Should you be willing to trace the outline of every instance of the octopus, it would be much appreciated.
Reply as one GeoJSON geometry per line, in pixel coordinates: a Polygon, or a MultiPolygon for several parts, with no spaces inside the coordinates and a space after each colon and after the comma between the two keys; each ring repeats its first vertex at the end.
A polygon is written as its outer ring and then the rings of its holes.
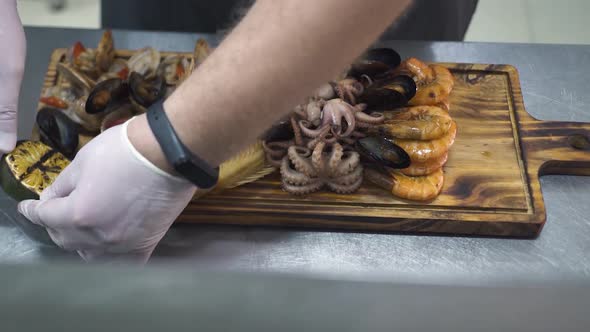
{"type": "Polygon", "coordinates": [[[346,150],[338,143],[334,143],[330,147],[324,142],[319,142],[313,150],[306,147],[293,146],[289,147],[287,154],[282,160],[280,170],[282,178],[282,185],[284,190],[295,195],[307,195],[318,191],[325,187],[334,192],[341,194],[349,194],[358,190],[362,184],[363,178],[363,167],[360,162],[360,157],[358,153],[350,150],[346,150]]]}
{"type": "Polygon", "coordinates": [[[362,95],[364,91],[364,87],[362,83],[353,78],[346,78],[335,83],[334,89],[339,98],[353,105],[357,105],[357,98],[362,95]]]}
{"type": "Polygon", "coordinates": [[[359,129],[368,129],[382,124],[385,119],[384,115],[378,112],[374,112],[370,114],[365,113],[366,108],[366,104],[358,104],[354,106],[338,98],[327,101],[311,101],[305,108],[306,112],[302,111],[304,107],[299,107],[297,112],[303,119],[299,121],[299,126],[302,133],[309,138],[316,138],[326,134],[326,128],[330,128],[331,134],[338,139],[346,141],[348,137],[364,137],[364,134],[359,131],[359,129]]]}
{"type": "Polygon", "coordinates": [[[325,99],[317,98],[312,98],[307,104],[297,105],[294,110],[294,112],[309,123],[314,126],[320,126],[322,119],[322,110],[326,103],[325,99]]]}
{"type": "Polygon", "coordinates": [[[358,104],[353,106],[338,98],[326,101],[313,96],[307,103],[296,106],[293,111],[290,120],[293,131],[293,139],[285,141],[263,142],[263,147],[266,153],[268,163],[280,168],[282,160],[287,154],[287,150],[292,146],[306,147],[312,151],[320,142],[329,145],[339,143],[346,148],[353,146],[358,139],[366,137],[366,131],[383,123],[385,117],[382,113],[374,112],[370,114],[365,113],[366,104],[358,104]]]}

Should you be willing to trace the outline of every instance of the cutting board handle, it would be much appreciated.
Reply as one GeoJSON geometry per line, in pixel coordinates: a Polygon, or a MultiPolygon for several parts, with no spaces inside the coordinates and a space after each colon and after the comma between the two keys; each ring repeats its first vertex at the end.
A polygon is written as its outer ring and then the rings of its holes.
{"type": "Polygon", "coordinates": [[[533,121],[524,123],[522,129],[524,153],[528,155],[529,162],[537,162],[539,165],[539,175],[557,174],[560,175],[590,175],[590,123],[569,122],[533,121]]]}

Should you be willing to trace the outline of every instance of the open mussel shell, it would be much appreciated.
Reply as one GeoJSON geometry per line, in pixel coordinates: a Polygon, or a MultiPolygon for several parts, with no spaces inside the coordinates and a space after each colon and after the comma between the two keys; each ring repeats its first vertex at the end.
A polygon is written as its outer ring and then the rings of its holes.
{"type": "Polygon", "coordinates": [[[368,110],[389,110],[405,106],[416,94],[417,88],[415,81],[410,76],[404,75],[399,75],[393,77],[378,81],[366,88],[362,95],[360,97],[360,102],[368,104],[368,110]]]}
{"type": "Polygon", "coordinates": [[[171,85],[176,85],[184,80],[186,76],[190,74],[190,61],[186,58],[182,56],[178,55],[170,55],[163,60],[160,65],[157,72],[165,78],[166,84],[171,85]]]}
{"type": "Polygon", "coordinates": [[[188,69],[188,73],[192,73],[199,65],[203,63],[206,58],[208,57],[211,52],[211,49],[207,41],[201,38],[196,42],[190,63],[188,69]]]}
{"type": "Polygon", "coordinates": [[[52,108],[46,107],[38,111],[36,118],[36,123],[38,127],[40,136],[42,142],[62,153],[68,158],[73,159],[75,155],[79,142],[80,126],[72,120],[64,113],[60,110],[52,108]]]}
{"type": "Polygon", "coordinates": [[[146,79],[141,75],[136,72],[132,72],[129,77],[129,87],[131,96],[135,102],[144,107],[148,107],[163,97],[166,92],[166,82],[162,75],[157,75],[150,79],[146,79]]]}
{"type": "Polygon", "coordinates": [[[67,64],[63,63],[59,63],[55,66],[58,72],[64,79],[70,83],[72,89],[79,95],[87,94],[94,86],[96,82],[80,71],[67,64]]]}
{"type": "Polygon", "coordinates": [[[113,62],[115,58],[115,48],[112,33],[110,30],[106,30],[103,35],[98,45],[96,52],[96,63],[98,68],[101,72],[105,72],[109,69],[113,62]]]}
{"type": "Polygon", "coordinates": [[[394,50],[390,48],[375,48],[368,50],[364,56],[351,65],[348,75],[359,79],[364,75],[374,78],[387,72],[399,66],[401,62],[401,56],[394,50]]]}
{"type": "Polygon", "coordinates": [[[356,143],[356,149],[359,153],[365,162],[381,167],[396,169],[401,169],[409,167],[411,163],[410,156],[400,147],[395,144],[390,140],[384,137],[378,136],[372,136],[360,139],[356,143]]]}
{"type": "Polygon", "coordinates": [[[161,59],[160,52],[154,48],[150,47],[147,47],[137,51],[128,61],[129,72],[136,72],[145,77],[150,78],[156,75],[161,59]]]}
{"type": "Polygon", "coordinates": [[[100,129],[100,125],[103,117],[104,117],[104,113],[90,114],[86,112],[85,108],[87,97],[84,96],[70,103],[68,108],[64,111],[67,116],[72,120],[77,123],[88,133],[98,133],[100,129]]]}
{"type": "Polygon", "coordinates": [[[104,112],[110,104],[116,103],[127,98],[129,91],[127,84],[119,78],[111,78],[98,83],[90,93],[86,102],[85,109],[88,114],[96,114],[104,112]]]}

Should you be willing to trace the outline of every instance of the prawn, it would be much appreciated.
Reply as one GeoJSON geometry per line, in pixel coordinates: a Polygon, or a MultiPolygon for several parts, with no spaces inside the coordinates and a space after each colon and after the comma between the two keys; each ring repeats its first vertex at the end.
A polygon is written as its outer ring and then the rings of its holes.
{"type": "Polygon", "coordinates": [[[434,106],[436,106],[448,112],[450,111],[450,102],[449,98],[443,98],[439,103],[434,106]]]}
{"type": "Polygon", "coordinates": [[[418,87],[416,94],[409,102],[409,105],[435,105],[446,102],[453,88],[454,84],[453,76],[447,68],[437,65],[430,66],[434,74],[433,80],[427,82],[423,85],[418,87]]]}
{"type": "Polygon", "coordinates": [[[424,140],[430,140],[437,139],[445,135],[449,130],[451,126],[452,120],[448,113],[438,107],[432,106],[416,106],[414,107],[399,109],[402,111],[384,112],[385,122],[376,128],[381,134],[390,137],[403,139],[424,140]]]}
{"type": "Polygon", "coordinates": [[[444,166],[448,159],[448,153],[444,153],[441,157],[428,161],[424,163],[411,163],[409,167],[399,170],[402,174],[410,176],[422,176],[430,174],[440,169],[444,166]]]}
{"type": "Polygon", "coordinates": [[[391,171],[386,175],[374,169],[367,168],[364,174],[366,179],[381,188],[388,190],[395,196],[405,199],[416,201],[428,201],[437,197],[441,192],[444,182],[444,176],[443,172],[440,168],[436,171],[428,175],[415,177],[405,175],[396,171],[391,171]]]}
{"type": "Polygon", "coordinates": [[[433,69],[423,62],[417,59],[412,57],[407,59],[400,64],[393,73],[395,75],[407,75],[413,78],[416,83],[418,87],[434,80],[434,74],[433,69]]]}
{"type": "Polygon", "coordinates": [[[404,150],[410,157],[412,163],[425,163],[441,157],[447,152],[454,142],[457,131],[457,127],[455,122],[451,120],[451,125],[447,133],[443,136],[437,139],[425,141],[393,138],[392,142],[404,150]]]}

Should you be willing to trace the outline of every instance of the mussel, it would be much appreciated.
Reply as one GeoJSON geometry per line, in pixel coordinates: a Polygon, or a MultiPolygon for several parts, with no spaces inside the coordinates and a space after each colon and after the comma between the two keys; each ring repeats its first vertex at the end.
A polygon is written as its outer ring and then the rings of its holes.
{"type": "Polygon", "coordinates": [[[294,134],[291,122],[289,117],[285,117],[277,122],[263,133],[260,137],[260,139],[266,142],[287,141],[293,139],[294,134]]]}
{"type": "Polygon", "coordinates": [[[148,107],[163,97],[166,92],[166,82],[162,75],[157,75],[150,79],[145,78],[137,72],[132,72],[129,77],[129,87],[131,96],[135,102],[144,107],[148,107]]]}
{"type": "Polygon", "coordinates": [[[209,45],[206,40],[201,38],[196,42],[195,46],[188,70],[189,73],[193,72],[209,55],[211,52],[209,45]]]}
{"type": "Polygon", "coordinates": [[[101,123],[105,113],[90,114],[86,112],[85,108],[87,97],[84,96],[70,103],[69,107],[65,111],[66,115],[72,120],[77,123],[90,134],[99,132],[101,123]]]}
{"type": "Polygon", "coordinates": [[[98,83],[90,93],[86,102],[85,109],[88,114],[96,114],[101,113],[107,110],[108,106],[121,101],[127,98],[129,93],[129,89],[126,83],[119,78],[111,78],[98,83]]]}
{"type": "Polygon", "coordinates": [[[375,78],[399,66],[401,62],[401,56],[394,50],[390,48],[374,48],[367,51],[365,55],[351,65],[348,75],[357,79],[361,79],[361,76],[366,75],[371,78],[375,78]]]}
{"type": "Polygon", "coordinates": [[[170,55],[163,60],[160,64],[158,71],[159,74],[164,76],[165,80],[168,85],[176,85],[184,80],[191,73],[189,72],[190,66],[190,61],[186,58],[182,56],[178,55],[170,55]]]}
{"type": "Polygon", "coordinates": [[[97,83],[86,75],[67,64],[62,63],[58,63],[56,66],[58,73],[62,75],[64,79],[70,83],[71,87],[78,96],[88,93],[94,86],[97,83]]]}
{"type": "Polygon", "coordinates": [[[366,103],[369,110],[389,110],[405,106],[416,94],[417,88],[415,81],[409,76],[405,75],[400,75],[378,81],[377,81],[367,87],[359,99],[361,103],[366,103]]]}
{"type": "Polygon", "coordinates": [[[46,107],[39,110],[36,117],[36,121],[39,131],[40,137],[42,142],[62,153],[68,158],[73,159],[75,155],[79,142],[79,136],[80,128],[78,124],[73,121],[65,114],[60,110],[53,108],[46,107]]]}
{"type": "Polygon", "coordinates": [[[150,78],[156,75],[161,60],[161,56],[159,51],[151,47],[146,47],[136,52],[128,61],[129,72],[136,72],[145,77],[150,78]]]}
{"type": "Polygon", "coordinates": [[[365,162],[381,168],[401,169],[409,167],[411,163],[410,157],[407,152],[387,138],[379,136],[371,136],[360,139],[356,142],[356,149],[359,153],[365,162]]]}
{"type": "Polygon", "coordinates": [[[109,69],[113,62],[115,58],[115,48],[111,30],[106,30],[103,35],[98,45],[96,53],[96,63],[98,68],[101,72],[105,72],[109,69]]]}
{"type": "Polygon", "coordinates": [[[115,59],[109,68],[107,73],[116,75],[123,80],[127,80],[129,72],[129,68],[126,61],[122,59],[115,59]]]}

